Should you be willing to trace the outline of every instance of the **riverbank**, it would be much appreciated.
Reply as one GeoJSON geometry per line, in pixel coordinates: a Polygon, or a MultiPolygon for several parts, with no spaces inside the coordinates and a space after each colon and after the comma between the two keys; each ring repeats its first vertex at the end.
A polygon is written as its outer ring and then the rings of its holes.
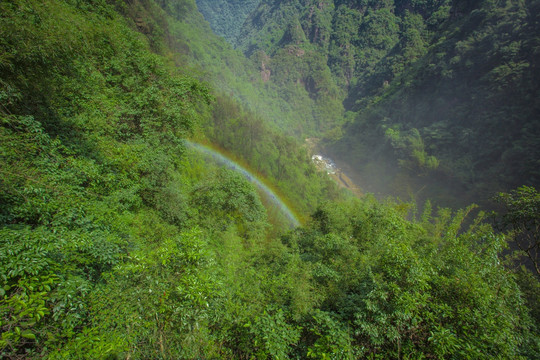
{"type": "Polygon", "coordinates": [[[347,171],[345,170],[337,163],[332,159],[321,152],[318,146],[318,139],[314,138],[307,138],[305,141],[309,156],[314,164],[320,171],[324,171],[331,178],[341,187],[347,189],[352,192],[355,196],[359,197],[363,196],[364,193],[360,187],[347,175],[347,171]]]}

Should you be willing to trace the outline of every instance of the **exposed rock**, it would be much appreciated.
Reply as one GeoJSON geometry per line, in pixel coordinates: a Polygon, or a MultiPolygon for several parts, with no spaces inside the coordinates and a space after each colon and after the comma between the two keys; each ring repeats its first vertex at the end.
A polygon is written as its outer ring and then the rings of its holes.
{"type": "Polygon", "coordinates": [[[261,64],[261,80],[262,78],[263,82],[266,82],[270,80],[271,72],[271,70],[270,69],[266,69],[265,63],[263,61],[261,64]]]}

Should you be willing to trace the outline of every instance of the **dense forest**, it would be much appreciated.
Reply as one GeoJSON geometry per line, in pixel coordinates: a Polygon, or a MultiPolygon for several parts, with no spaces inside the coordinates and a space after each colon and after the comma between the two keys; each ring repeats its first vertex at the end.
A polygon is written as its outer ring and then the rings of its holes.
{"type": "Polygon", "coordinates": [[[539,259],[540,195],[532,186],[503,187],[510,184],[535,185],[537,153],[526,154],[537,140],[536,53],[537,2],[316,1],[262,1],[248,14],[239,10],[238,1],[221,1],[229,11],[221,11],[222,34],[239,49],[214,34],[193,0],[0,0],[0,357],[7,359],[45,358],[50,359],[306,359],[535,359],[540,357],[539,259]],[[511,151],[491,135],[498,134],[515,147],[510,165],[523,169],[509,180],[506,167],[496,178],[491,172],[496,153],[474,172],[482,185],[489,175],[503,191],[496,196],[500,213],[486,213],[471,205],[459,210],[389,199],[382,202],[368,194],[359,199],[340,187],[312,164],[302,137],[316,136],[336,154],[352,143],[351,160],[369,149],[376,159],[397,160],[411,175],[428,166],[423,177],[459,172],[450,160],[468,144],[444,145],[469,125],[482,130],[490,124],[492,133],[469,135],[485,151],[511,151]],[[439,101],[427,108],[420,106],[453,91],[464,97],[473,94],[492,105],[482,118],[469,98],[443,112],[439,101]],[[406,26],[419,27],[424,49],[404,64],[399,42],[419,34],[406,26]],[[440,113],[450,135],[438,142],[427,136],[428,112],[440,113]],[[292,228],[271,198],[249,179],[258,177],[301,222],[292,228]],[[190,143],[219,153],[248,170],[248,177],[215,161],[190,143]],[[490,77],[500,65],[505,43],[518,41],[505,76],[490,77]],[[447,87],[432,80],[445,62],[452,73],[447,87]],[[339,73],[345,61],[338,48],[352,52],[350,72],[339,73]],[[512,114],[517,132],[499,124],[500,117],[512,114]],[[451,60],[458,41],[466,48],[460,59],[451,60]],[[234,16],[245,17],[241,28],[229,25],[234,16]],[[481,45],[495,47],[489,58],[477,61],[486,50],[481,45]],[[396,31],[368,38],[358,32],[396,31]],[[473,73],[480,77],[463,86],[463,78],[473,73]],[[375,86],[380,73],[389,83],[375,86]],[[424,164],[409,165],[424,155],[424,164]],[[446,124],[452,116],[458,129],[446,124]]]}
{"type": "Polygon", "coordinates": [[[457,206],[473,201],[483,201],[494,192],[522,185],[539,186],[540,93],[539,48],[540,1],[417,1],[407,0],[369,1],[263,0],[247,19],[233,43],[267,73],[267,82],[281,86],[283,100],[312,113],[312,126],[304,128],[299,134],[320,137],[327,152],[349,164],[357,180],[366,190],[409,197],[414,193],[422,192],[442,204],[457,206]],[[309,107],[307,98],[315,104],[309,107]]]}
{"type": "Polygon", "coordinates": [[[202,15],[208,20],[214,33],[223,37],[229,42],[234,43],[245,20],[249,15],[257,6],[260,2],[260,0],[239,0],[223,1],[201,0],[196,0],[197,6],[202,15]]]}

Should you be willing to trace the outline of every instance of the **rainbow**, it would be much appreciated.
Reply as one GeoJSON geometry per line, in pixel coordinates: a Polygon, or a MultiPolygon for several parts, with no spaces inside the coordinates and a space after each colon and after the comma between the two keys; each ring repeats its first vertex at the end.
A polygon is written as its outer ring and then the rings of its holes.
{"type": "Polygon", "coordinates": [[[253,183],[265,194],[267,199],[273,203],[286,217],[292,227],[297,227],[301,225],[297,217],[279,196],[266,185],[263,180],[259,179],[251,172],[224,154],[223,150],[214,149],[209,146],[187,140],[184,140],[186,145],[191,148],[195,149],[211,158],[218,163],[223,165],[240,173],[248,180],[253,183]]]}

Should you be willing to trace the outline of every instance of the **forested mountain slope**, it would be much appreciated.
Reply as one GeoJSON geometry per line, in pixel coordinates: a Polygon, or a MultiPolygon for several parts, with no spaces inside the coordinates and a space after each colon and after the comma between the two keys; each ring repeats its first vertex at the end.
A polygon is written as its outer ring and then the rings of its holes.
{"type": "Polygon", "coordinates": [[[442,196],[441,188],[452,187],[452,197],[470,194],[476,199],[485,199],[497,190],[524,184],[539,185],[540,138],[539,87],[539,1],[394,1],[298,0],[292,1],[264,0],[247,20],[237,40],[238,47],[257,64],[263,63],[269,79],[285,89],[302,87],[317,104],[326,104],[325,110],[313,115],[314,126],[333,154],[344,159],[358,171],[368,190],[406,194],[438,183],[430,194],[442,196]]]}
{"type": "Polygon", "coordinates": [[[349,94],[349,100],[358,99],[354,108],[359,110],[355,120],[344,129],[345,137],[335,146],[336,150],[361,167],[393,154],[400,166],[409,169],[411,173],[432,174],[430,178],[441,179],[450,187],[455,183],[463,185],[455,193],[480,193],[483,198],[490,197],[489,193],[523,184],[539,186],[540,182],[540,70],[539,66],[540,36],[540,2],[495,2],[483,1],[462,10],[456,5],[449,9],[449,19],[443,22],[424,54],[412,63],[409,68],[401,72],[394,70],[396,55],[390,55],[379,64],[370,80],[371,84],[389,84],[381,86],[356,87],[349,94]],[[382,147],[383,137],[388,145],[382,147]]]}
{"type": "Polygon", "coordinates": [[[301,128],[312,119],[310,114],[305,114],[284,103],[275,88],[265,86],[256,68],[246,59],[221,38],[213,34],[207,23],[197,9],[194,1],[137,1],[121,11],[132,21],[136,29],[150,39],[151,46],[160,49],[182,67],[202,81],[210,82],[213,87],[212,93],[216,99],[212,107],[199,109],[204,114],[195,131],[217,146],[231,153],[236,159],[252,165],[256,173],[261,175],[286,192],[288,198],[296,204],[299,211],[307,213],[327,195],[326,190],[333,192],[331,182],[320,174],[313,172],[308,163],[308,157],[305,151],[283,128],[292,129],[292,122],[301,128]]]}
{"type": "MultiPolygon", "coordinates": [[[[230,70],[221,78],[199,66],[216,64],[211,54],[229,59],[230,48],[215,40],[200,43],[195,31],[200,26],[194,1],[0,0],[0,357],[4,359],[175,359],[214,358],[233,359],[477,358],[537,359],[540,347],[537,280],[501,255],[512,236],[495,232],[480,213],[475,218],[472,207],[462,211],[432,210],[428,203],[420,215],[412,203],[379,203],[373,198],[356,199],[340,191],[310,164],[302,148],[266,124],[263,118],[220,89],[230,70]],[[296,230],[284,225],[267,200],[239,173],[217,165],[186,145],[185,139],[226,147],[252,168],[254,176],[263,176],[292,202],[303,221],[296,230]]],[[[510,206],[509,229],[521,219],[527,225],[537,220],[539,195],[532,188],[504,196],[510,206]]]]}
{"type": "MultiPolygon", "coordinates": [[[[311,98],[306,90],[301,86],[291,86],[287,88],[280,83],[268,80],[268,70],[265,66],[265,57],[255,62],[247,60],[240,52],[233,50],[231,45],[219,37],[214,35],[207,23],[192,3],[183,13],[174,15],[177,10],[171,9],[173,15],[182,21],[176,21],[169,26],[171,45],[174,49],[182,54],[184,61],[198,68],[203,79],[211,82],[221,92],[231,94],[247,108],[255,112],[264,119],[266,123],[282,132],[300,138],[305,134],[315,132],[317,127],[315,119],[327,117],[322,115],[334,109],[328,106],[327,102],[311,98]]],[[[334,107],[342,108],[341,103],[337,102],[334,107]]]]}
{"type": "Polygon", "coordinates": [[[256,8],[260,1],[261,0],[197,0],[197,6],[199,10],[209,22],[214,32],[218,35],[222,36],[233,45],[235,43],[243,23],[250,13],[256,8]]]}

